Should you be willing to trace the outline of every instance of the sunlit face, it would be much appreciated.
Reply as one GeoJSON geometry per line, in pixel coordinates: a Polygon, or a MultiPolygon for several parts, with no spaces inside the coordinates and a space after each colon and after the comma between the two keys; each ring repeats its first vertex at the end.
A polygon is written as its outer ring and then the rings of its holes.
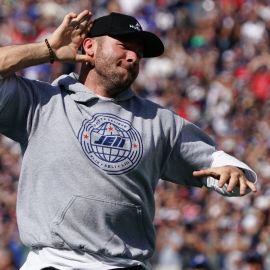
{"type": "Polygon", "coordinates": [[[139,64],[142,54],[142,46],[138,42],[133,39],[125,37],[117,38],[106,36],[103,37],[97,38],[97,48],[95,58],[95,70],[98,75],[106,85],[106,88],[112,93],[116,94],[128,88],[134,81],[137,77],[139,72],[139,64]]]}

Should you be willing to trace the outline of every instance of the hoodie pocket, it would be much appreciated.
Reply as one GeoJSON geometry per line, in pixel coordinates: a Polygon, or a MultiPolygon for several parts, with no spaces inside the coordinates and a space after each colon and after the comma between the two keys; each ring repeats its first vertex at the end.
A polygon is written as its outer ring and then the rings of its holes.
{"type": "Polygon", "coordinates": [[[149,243],[147,243],[144,227],[141,207],[130,203],[110,201],[92,196],[83,197],[81,196],[73,196],[65,208],[56,217],[53,222],[51,228],[55,246],[67,245],[71,248],[77,250],[83,250],[92,253],[96,253],[127,258],[133,258],[148,254],[149,250],[149,243]]]}

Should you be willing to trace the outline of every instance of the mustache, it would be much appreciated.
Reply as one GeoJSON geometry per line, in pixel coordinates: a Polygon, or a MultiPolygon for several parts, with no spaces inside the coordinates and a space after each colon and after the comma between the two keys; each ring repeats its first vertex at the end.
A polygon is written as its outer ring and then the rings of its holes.
{"type": "Polygon", "coordinates": [[[139,70],[139,63],[137,62],[125,62],[121,60],[118,62],[118,66],[120,66],[128,70],[128,71],[139,70]]]}

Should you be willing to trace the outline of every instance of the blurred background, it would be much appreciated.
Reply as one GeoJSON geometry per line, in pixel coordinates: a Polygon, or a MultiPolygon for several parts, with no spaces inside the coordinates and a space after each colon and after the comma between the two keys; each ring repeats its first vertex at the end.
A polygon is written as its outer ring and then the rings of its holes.
{"type": "MultiPolygon", "coordinates": [[[[154,270],[188,270],[192,269],[233,270],[249,270],[270,269],[270,97],[270,0],[138,0],[102,0],[96,1],[78,0],[39,0],[0,0],[0,46],[42,41],[52,33],[62,20],[65,14],[71,11],[78,12],[90,8],[95,18],[113,11],[131,14],[137,18],[145,30],[153,31],[160,36],[166,47],[165,54],[158,58],[143,60],[140,74],[134,86],[134,90],[138,95],[152,100],[170,109],[204,129],[217,143],[218,147],[246,162],[257,172],[259,180],[258,193],[239,198],[226,198],[204,189],[182,187],[160,180],[156,193],[156,211],[155,224],[157,235],[157,248],[152,260],[154,270]]],[[[28,251],[20,242],[16,222],[16,191],[19,178],[21,158],[19,145],[0,135],[0,270],[17,270],[24,261],[28,251]]],[[[68,73],[79,70],[79,65],[54,63],[27,68],[20,74],[32,79],[51,81],[63,73],[68,73]]]]}

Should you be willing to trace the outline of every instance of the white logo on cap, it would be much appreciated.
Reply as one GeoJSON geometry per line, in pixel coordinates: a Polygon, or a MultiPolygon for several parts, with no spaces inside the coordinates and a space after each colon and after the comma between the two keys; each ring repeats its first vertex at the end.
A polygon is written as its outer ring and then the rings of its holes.
{"type": "Polygon", "coordinates": [[[142,29],[139,23],[136,23],[136,25],[130,25],[130,28],[132,28],[138,31],[141,31],[142,29]]]}

